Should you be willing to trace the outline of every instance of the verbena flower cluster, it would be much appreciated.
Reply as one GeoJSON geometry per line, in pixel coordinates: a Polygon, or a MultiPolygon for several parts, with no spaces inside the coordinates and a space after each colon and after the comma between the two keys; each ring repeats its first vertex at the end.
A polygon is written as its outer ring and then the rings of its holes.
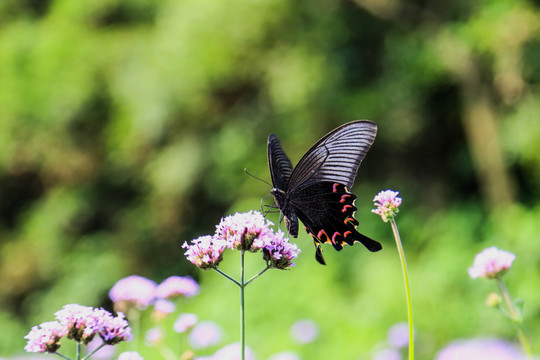
{"type": "Polygon", "coordinates": [[[488,248],[477,254],[472,267],[468,269],[469,275],[473,278],[481,277],[485,278],[492,279],[502,276],[511,266],[515,258],[515,255],[507,251],[501,250],[494,246],[488,248]]]}
{"type": "Polygon", "coordinates": [[[188,260],[201,269],[216,268],[222,259],[226,248],[252,252],[262,251],[264,259],[271,268],[284,269],[295,265],[293,261],[300,251],[295,244],[291,244],[281,231],[275,233],[271,227],[272,223],[266,220],[260,212],[251,211],[247,213],[237,213],[224,218],[216,227],[216,233],[212,236],[206,235],[193,240],[190,245],[186,242],[181,246],[186,249],[185,254],[188,260]]]}
{"type": "Polygon", "coordinates": [[[399,211],[399,206],[401,205],[402,199],[396,195],[400,193],[390,190],[380,192],[373,198],[374,204],[377,208],[372,210],[373,213],[377,214],[381,217],[384,222],[387,222],[395,217],[399,211]]]}
{"type": "Polygon", "coordinates": [[[165,300],[181,297],[191,297],[199,293],[199,286],[195,280],[188,276],[172,276],[167,278],[159,285],[153,281],[144,277],[136,275],[132,275],[118,281],[110,290],[109,295],[114,304],[115,310],[125,312],[132,308],[143,310],[153,304],[157,313],[169,313],[174,311],[174,304],[165,300]]]}
{"type": "Polygon", "coordinates": [[[49,321],[33,327],[29,333],[25,337],[28,341],[24,349],[28,352],[36,352],[41,353],[45,352],[54,353],[60,348],[61,340],[64,336],[86,345],[97,335],[108,345],[114,345],[123,341],[130,341],[132,338],[131,330],[123,314],[119,313],[116,317],[106,310],[89,307],[76,304],[64,305],[62,309],[55,313],[56,321],[49,321]]]}

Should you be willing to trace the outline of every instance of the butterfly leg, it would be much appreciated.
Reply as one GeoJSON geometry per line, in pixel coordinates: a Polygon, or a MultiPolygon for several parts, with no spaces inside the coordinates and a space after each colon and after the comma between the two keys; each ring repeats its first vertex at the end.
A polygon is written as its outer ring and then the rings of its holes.
{"type": "Polygon", "coordinates": [[[266,216],[270,211],[274,205],[266,205],[262,203],[268,198],[272,195],[268,195],[268,196],[263,197],[260,202],[260,206],[261,212],[263,215],[264,216],[266,216]],[[267,208],[268,206],[268,210],[266,211],[264,210],[266,206],[267,208]]]}

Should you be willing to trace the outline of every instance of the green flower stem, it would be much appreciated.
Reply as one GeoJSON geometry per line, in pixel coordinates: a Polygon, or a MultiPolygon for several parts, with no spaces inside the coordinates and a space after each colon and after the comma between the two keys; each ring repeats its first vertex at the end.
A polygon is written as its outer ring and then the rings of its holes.
{"type": "Polygon", "coordinates": [[[213,269],[221,275],[223,276],[237,285],[237,286],[242,287],[242,284],[227,274],[220,270],[216,267],[213,267],[213,269]]]}
{"type": "Polygon", "coordinates": [[[398,230],[397,225],[394,219],[390,220],[397,247],[400,258],[402,269],[405,286],[407,301],[408,312],[409,338],[409,360],[414,360],[414,328],[412,306],[408,276],[407,267],[404,253],[398,230]]]}
{"type": "Polygon", "coordinates": [[[506,286],[500,277],[496,277],[497,283],[510,314],[511,320],[517,325],[518,329],[518,337],[524,352],[527,355],[528,359],[533,359],[532,349],[530,344],[524,332],[522,325],[522,317],[518,312],[506,286]]]}
{"type": "Polygon", "coordinates": [[[269,265],[267,265],[266,268],[265,268],[257,274],[250,278],[244,285],[245,286],[246,286],[254,280],[265,272],[272,267],[269,265]]]}
{"type": "Polygon", "coordinates": [[[132,330],[132,338],[133,340],[130,345],[133,351],[137,350],[140,339],[141,333],[141,320],[140,311],[135,307],[131,307],[126,311],[128,312],[127,316],[130,321],[131,326],[132,330]]]}
{"type": "Polygon", "coordinates": [[[173,360],[178,359],[178,357],[171,348],[170,348],[166,346],[161,346],[159,349],[160,354],[161,354],[163,359],[169,360],[173,360]]]}
{"type": "Polygon", "coordinates": [[[76,347],[76,359],[79,360],[81,359],[81,343],[79,342],[77,342],[76,347]]]}
{"type": "Polygon", "coordinates": [[[245,306],[244,295],[246,283],[244,283],[244,258],[245,252],[243,249],[241,252],[241,277],[240,284],[241,282],[240,291],[240,296],[241,318],[241,360],[245,360],[245,306]]]}
{"type": "Polygon", "coordinates": [[[240,281],[236,280],[216,267],[212,268],[218,273],[234,283],[240,288],[240,302],[241,316],[240,320],[241,334],[241,359],[244,360],[245,358],[245,289],[251,282],[271,268],[271,265],[269,264],[262,270],[258,273],[250,278],[249,280],[245,281],[245,260],[244,262],[245,251],[241,249],[241,260],[240,277],[240,281]]]}
{"type": "Polygon", "coordinates": [[[58,352],[55,352],[55,354],[64,359],[70,360],[72,359],[58,352]]]}
{"type": "Polygon", "coordinates": [[[95,353],[107,344],[103,343],[102,344],[90,353],[82,358],[82,360],[84,360],[88,359],[95,353]]]}

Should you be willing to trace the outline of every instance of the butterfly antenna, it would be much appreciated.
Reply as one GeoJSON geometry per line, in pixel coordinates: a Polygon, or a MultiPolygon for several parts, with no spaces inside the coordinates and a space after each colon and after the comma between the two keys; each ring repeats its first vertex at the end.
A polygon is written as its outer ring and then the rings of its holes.
{"type": "Polygon", "coordinates": [[[265,183],[271,187],[274,187],[271,184],[264,180],[248,172],[246,168],[244,168],[244,172],[254,178],[265,183]]]}

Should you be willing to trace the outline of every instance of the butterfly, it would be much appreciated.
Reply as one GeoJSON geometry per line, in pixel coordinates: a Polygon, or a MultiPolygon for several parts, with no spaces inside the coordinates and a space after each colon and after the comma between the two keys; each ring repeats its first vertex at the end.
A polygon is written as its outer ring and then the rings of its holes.
{"type": "Polygon", "coordinates": [[[271,134],[268,139],[268,160],[273,187],[270,192],[283,216],[289,235],[297,238],[300,218],[307,231],[313,238],[316,250],[315,257],[320,264],[326,264],[322,254],[322,243],[331,243],[336,250],[340,251],[344,244],[352,245],[356,242],[361,242],[369,251],[376,252],[382,248],[381,244],[358,232],[355,227],[360,223],[354,218],[356,196],[349,191],[353,185],[359,167],[375,138],[377,130],[376,124],[367,120],[357,120],[345,124],[328,133],[312,146],[301,159],[295,168],[285,153],[277,136],[271,134]]]}

